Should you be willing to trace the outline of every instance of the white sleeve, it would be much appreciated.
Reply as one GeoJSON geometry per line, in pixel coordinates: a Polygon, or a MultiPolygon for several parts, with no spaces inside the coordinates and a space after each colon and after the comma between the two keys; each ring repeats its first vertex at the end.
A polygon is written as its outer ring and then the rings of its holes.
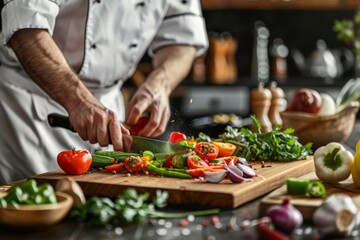
{"type": "Polygon", "coordinates": [[[2,43],[6,45],[11,37],[17,30],[27,28],[36,28],[47,29],[51,35],[54,29],[56,17],[59,11],[59,7],[61,0],[4,0],[4,6],[1,12],[2,22],[2,43]]]}
{"type": "Polygon", "coordinates": [[[159,48],[168,45],[179,45],[179,44],[195,46],[197,50],[197,56],[202,54],[208,49],[208,40],[205,23],[202,14],[200,3],[198,0],[171,0],[169,3],[169,8],[158,31],[149,48],[149,55],[153,57],[154,51],[159,48]]]}

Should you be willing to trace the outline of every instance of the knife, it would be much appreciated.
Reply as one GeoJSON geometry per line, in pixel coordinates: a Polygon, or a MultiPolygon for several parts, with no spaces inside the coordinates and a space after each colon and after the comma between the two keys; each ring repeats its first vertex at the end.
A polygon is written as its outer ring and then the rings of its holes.
{"type": "MultiPolygon", "coordinates": [[[[131,135],[123,135],[124,139],[124,151],[133,152],[138,152],[148,150],[154,153],[172,153],[180,151],[187,150],[188,147],[181,145],[155,139],[131,135]]],[[[74,132],[75,131],[70,122],[68,117],[60,114],[53,113],[48,115],[48,123],[53,127],[59,127],[70,130],[74,132]]]]}

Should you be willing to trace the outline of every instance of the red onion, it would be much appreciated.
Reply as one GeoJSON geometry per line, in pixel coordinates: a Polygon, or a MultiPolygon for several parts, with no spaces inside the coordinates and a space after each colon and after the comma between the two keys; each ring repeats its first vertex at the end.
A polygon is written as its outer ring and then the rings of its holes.
{"type": "Polygon", "coordinates": [[[248,166],[243,164],[237,163],[236,166],[243,172],[244,176],[244,177],[248,177],[251,178],[256,176],[255,170],[248,166]]]}
{"type": "Polygon", "coordinates": [[[233,158],[229,161],[228,166],[235,166],[234,159],[233,158]]]}
{"type": "Polygon", "coordinates": [[[226,168],[228,172],[228,176],[231,181],[235,183],[240,183],[244,181],[245,179],[241,176],[243,176],[243,172],[238,168],[235,166],[227,166],[226,168]]]}
{"type": "Polygon", "coordinates": [[[244,165],[248,165],[248,163],[246,159],[242,157],[237,157],[237,162],[244,165]]]}
{"type": "Polygon", "coordinates": [[[227,174],[227,171],[225,170],[221,171],[217,171],[213,172],[208,171],[204,171],[204,175],[205,179],[209,182],[216,183],[220,182],[224,179],[227,174]]]}
{"type": "Polygon", "coordinates": [[[284,199],[282,204],[278,205],[275,205],[271,207],[267,210],[266,214],[271,220],[275,227],[276,228],[281,231],[285,233],[290,233],[296,228],[301,226],[303,222],[303,217],[300,211],[293,206],[288,198],[287,198],[285,199],[284,199]]]}

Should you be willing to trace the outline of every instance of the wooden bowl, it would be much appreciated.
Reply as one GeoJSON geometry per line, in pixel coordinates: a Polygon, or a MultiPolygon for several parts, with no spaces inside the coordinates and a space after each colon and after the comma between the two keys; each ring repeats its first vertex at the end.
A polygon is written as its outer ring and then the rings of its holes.
{"type": "Polygon", "coordinates": [[[73,199],[67,194],[59,192],[56,192],[58,202],[55,204],[29,205],[21,205],[17,208],[10,207],[4,208],[0,207],[0,223],[3,224],[16,227],[43,227],[55,224],[62,220],[67,214],[72,207],[73,199]]]}
{"type": "Polygon", "coordinates": [[[333,115],[323,116],[315,116],[317,115],[301,112],[291,112],[285,111],[280,113],[283,121],[283,129],[292,128],[295,130],[294,135],[297,136],[300,143],[305,144],[309,142],[313,142],[313,149],[316,149],[320,147],[325,145],[330,142],[337,142],[341,143],[347,139],[351,133],[353,129],[355,122],[357,113],[359,110],[360,103],[358,101],[354,101],[347,107],[341,111],[333,115]]]}

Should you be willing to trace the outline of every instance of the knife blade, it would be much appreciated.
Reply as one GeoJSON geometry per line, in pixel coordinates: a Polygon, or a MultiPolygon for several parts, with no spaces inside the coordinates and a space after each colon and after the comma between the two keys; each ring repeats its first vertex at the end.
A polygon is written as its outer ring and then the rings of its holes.
{"type": "MultiPolygon", "coordinates": [[[[139,136],[129,135],[124,135],[124,151],[133,152],[138,152],[148,150],[154,153],[172,153],[189,149],[185,146],[168,142],[156,139],[143,137],[139,136]]],[[[51,127],[59,127],[70,130],[74,132],[75,131],[70,122],[68,117],[60,114],[54,113],[48,114],[48,122],[51,127]]]]}

